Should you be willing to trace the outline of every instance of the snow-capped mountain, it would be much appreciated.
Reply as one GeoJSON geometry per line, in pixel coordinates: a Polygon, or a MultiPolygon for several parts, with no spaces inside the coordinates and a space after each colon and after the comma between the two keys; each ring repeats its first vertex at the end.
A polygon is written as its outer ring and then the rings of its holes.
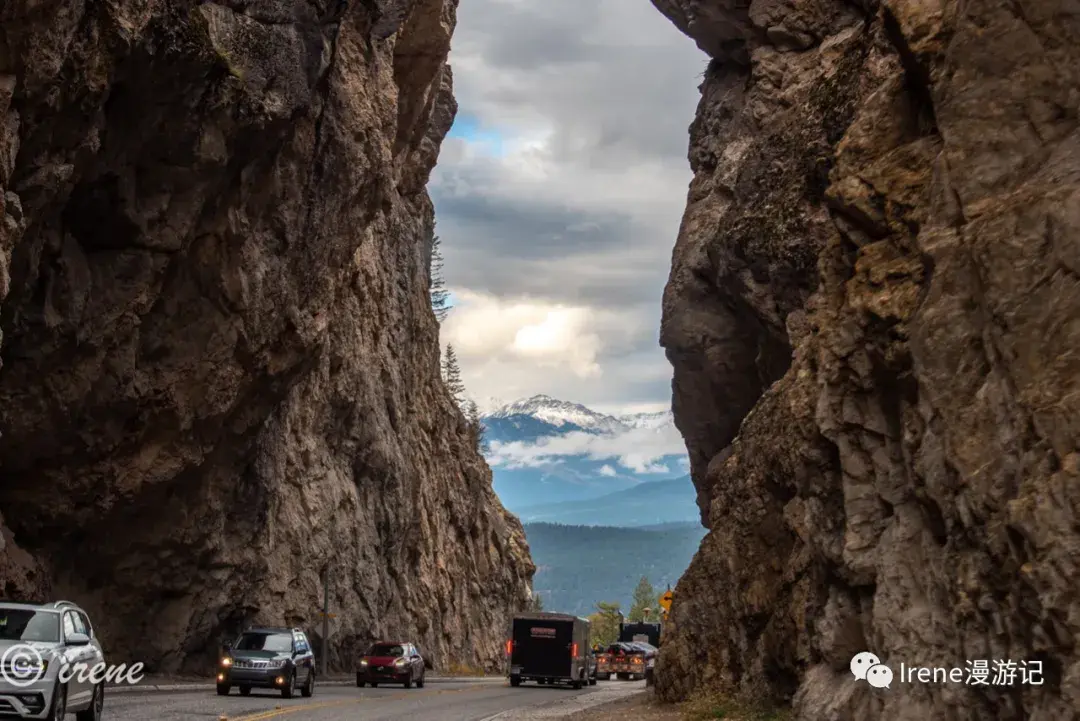
{"type": "Polygon", "coordinates": [[[657,429],[674,424],[671,410],[614,416],[597,412],[580,404],[559,400],[546,395],[540,394],[502,406],[484,417],[485,420],[510,419],[521,416],[527,416],[562,430],[583,430],[591,432],[608,433],[623,432],[633,428],[657,429]]]}
{"type": "Polygon", "coordinates": [[[657,429],[667,426],[673,426],[674,422],[672,412],[669,410],[665,411],[640,413],[635,414],[618,416],[619,420],[628,426],[636,428],[657,429]]]}
{"type": "Polygon", "coordinates": [[[580,404],[563,401],[541,394],[503,406],[486,417],[493,419],[506,419],[518,416],[529,416],[558,428],[572,426],[576,429],[597,432],[615,432],[623,429],[624,425],[620,419],[594,411],[580,404]]]}
{"type": "MultiPolygon", "coordinates": [[[[482,417],[489,446],[488,460],[493,469],[495,490],[507,508],[515,513],[537,505],[581,501],[632,488],[640,484],[684,476],[688,471],[685,447],[673,423],[670,411],[631,414],[618,416],[601,413],[580,404],[556,399],[546,395],[537,395],[503,405],[482,417]]],[[[681,508],[686,508],[686,498],[670,499],[681,508]]],[[[693,499],[693,486],[687,483],[684,489],[693,499]]]]}

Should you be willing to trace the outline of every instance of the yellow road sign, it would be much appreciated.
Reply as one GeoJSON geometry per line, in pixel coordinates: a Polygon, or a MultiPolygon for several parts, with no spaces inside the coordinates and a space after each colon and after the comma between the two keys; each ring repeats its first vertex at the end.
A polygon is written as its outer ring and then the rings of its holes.
{"type": "Polygon", "coordinates": [[[660,598],[659,603],[665,612],[669,611],[672,603],[673,597],[673,592],[669,590],[660,598]]]}

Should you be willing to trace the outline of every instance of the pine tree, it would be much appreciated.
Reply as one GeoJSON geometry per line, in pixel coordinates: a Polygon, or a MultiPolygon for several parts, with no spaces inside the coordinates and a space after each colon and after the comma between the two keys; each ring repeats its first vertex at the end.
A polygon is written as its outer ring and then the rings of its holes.
{"type": "Polygon", "coordinates": [[[639,582],[633,593],[632,604],[628,616],[629,622],[639,622],[645,620],[645,609],[650,609],[650,619],[654,619],[656,610],[655,605],[657,595],[653,587],[646,577],[643,576],[639,582]]]}
{"type": "Polygon", "coordinates": [[[484,436],[484,427],[481,419],[478,405],[469,398],[463,405],[463,410],[468,422],[469,431],[473,441],[475,450],[481,454],[486,453],[488,449],[484,436]]]}
{"type": "Polygon", "coordinates": [[[430,291],[432,308],[438,322],[443,323],[451,308],[449,304],[449,293],[445,287],[443,276],[443,260],[440,249],[440,239],[436,235],[432,241],[430,274],[431,278],[430,291]]]}
{"type": "Polygon", "coordinates": [[[443,358],[442,369],[442,374],[444,383],[447,390],[458,405],[460,406],[463,402],[465,390],[461,377],[460,369],[456,355],[452,345],[448,344],[443,358]]]}
{"type": "Polygon", "coordinates": [[[490,448],[484,436],[485,430],[478,405],[470,399],[465,401],[463,405],[463,411],[468,422],[469,429],[474,445],[475,450],[482,455],[488,453],[490,448]]]}
{"type": "Polygon", "coordinates": [[[539,593],[534,591],[531,599],[527,607],[527,610],[533,612],[542,612],[544,609],[542,599],[539,593]]]}
{"type": "Polygon", "coordinates": [[[591,637],[595,643],[605,647],[618,640],[621,617],[620,603],[600,602],[596,606],[598,611],[588,617],[591,623],[591,637]]]}

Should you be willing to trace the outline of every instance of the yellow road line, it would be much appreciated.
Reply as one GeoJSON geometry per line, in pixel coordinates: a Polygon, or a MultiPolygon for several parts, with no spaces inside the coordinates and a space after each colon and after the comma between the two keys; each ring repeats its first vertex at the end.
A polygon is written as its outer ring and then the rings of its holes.
{"type": "Polygon", "coordinates": [[[301,705],[287,707],[265,711],[250,715],[234,717],[222,717],[232,721],[259,721],[263,719],[268,719],[287,714],[296,713],[302,711],[308,711],[326,708],[338,707],[360,703],[364,699],[348,699],[348,700],[301,705]]]}

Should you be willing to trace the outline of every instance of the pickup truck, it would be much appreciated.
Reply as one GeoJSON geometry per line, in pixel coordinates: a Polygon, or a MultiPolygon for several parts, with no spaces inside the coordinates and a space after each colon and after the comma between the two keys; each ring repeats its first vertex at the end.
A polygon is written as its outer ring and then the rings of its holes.
{"type": "Polygon", "coordinates": [[[610,645],[601,653],[597,655],[597,677],[605,680],[610,679],[613,674],[620,680],[630,680],[646,678],[646,672],[648,651],[639,644],[631,643],[617,642],[610,645]]]}

